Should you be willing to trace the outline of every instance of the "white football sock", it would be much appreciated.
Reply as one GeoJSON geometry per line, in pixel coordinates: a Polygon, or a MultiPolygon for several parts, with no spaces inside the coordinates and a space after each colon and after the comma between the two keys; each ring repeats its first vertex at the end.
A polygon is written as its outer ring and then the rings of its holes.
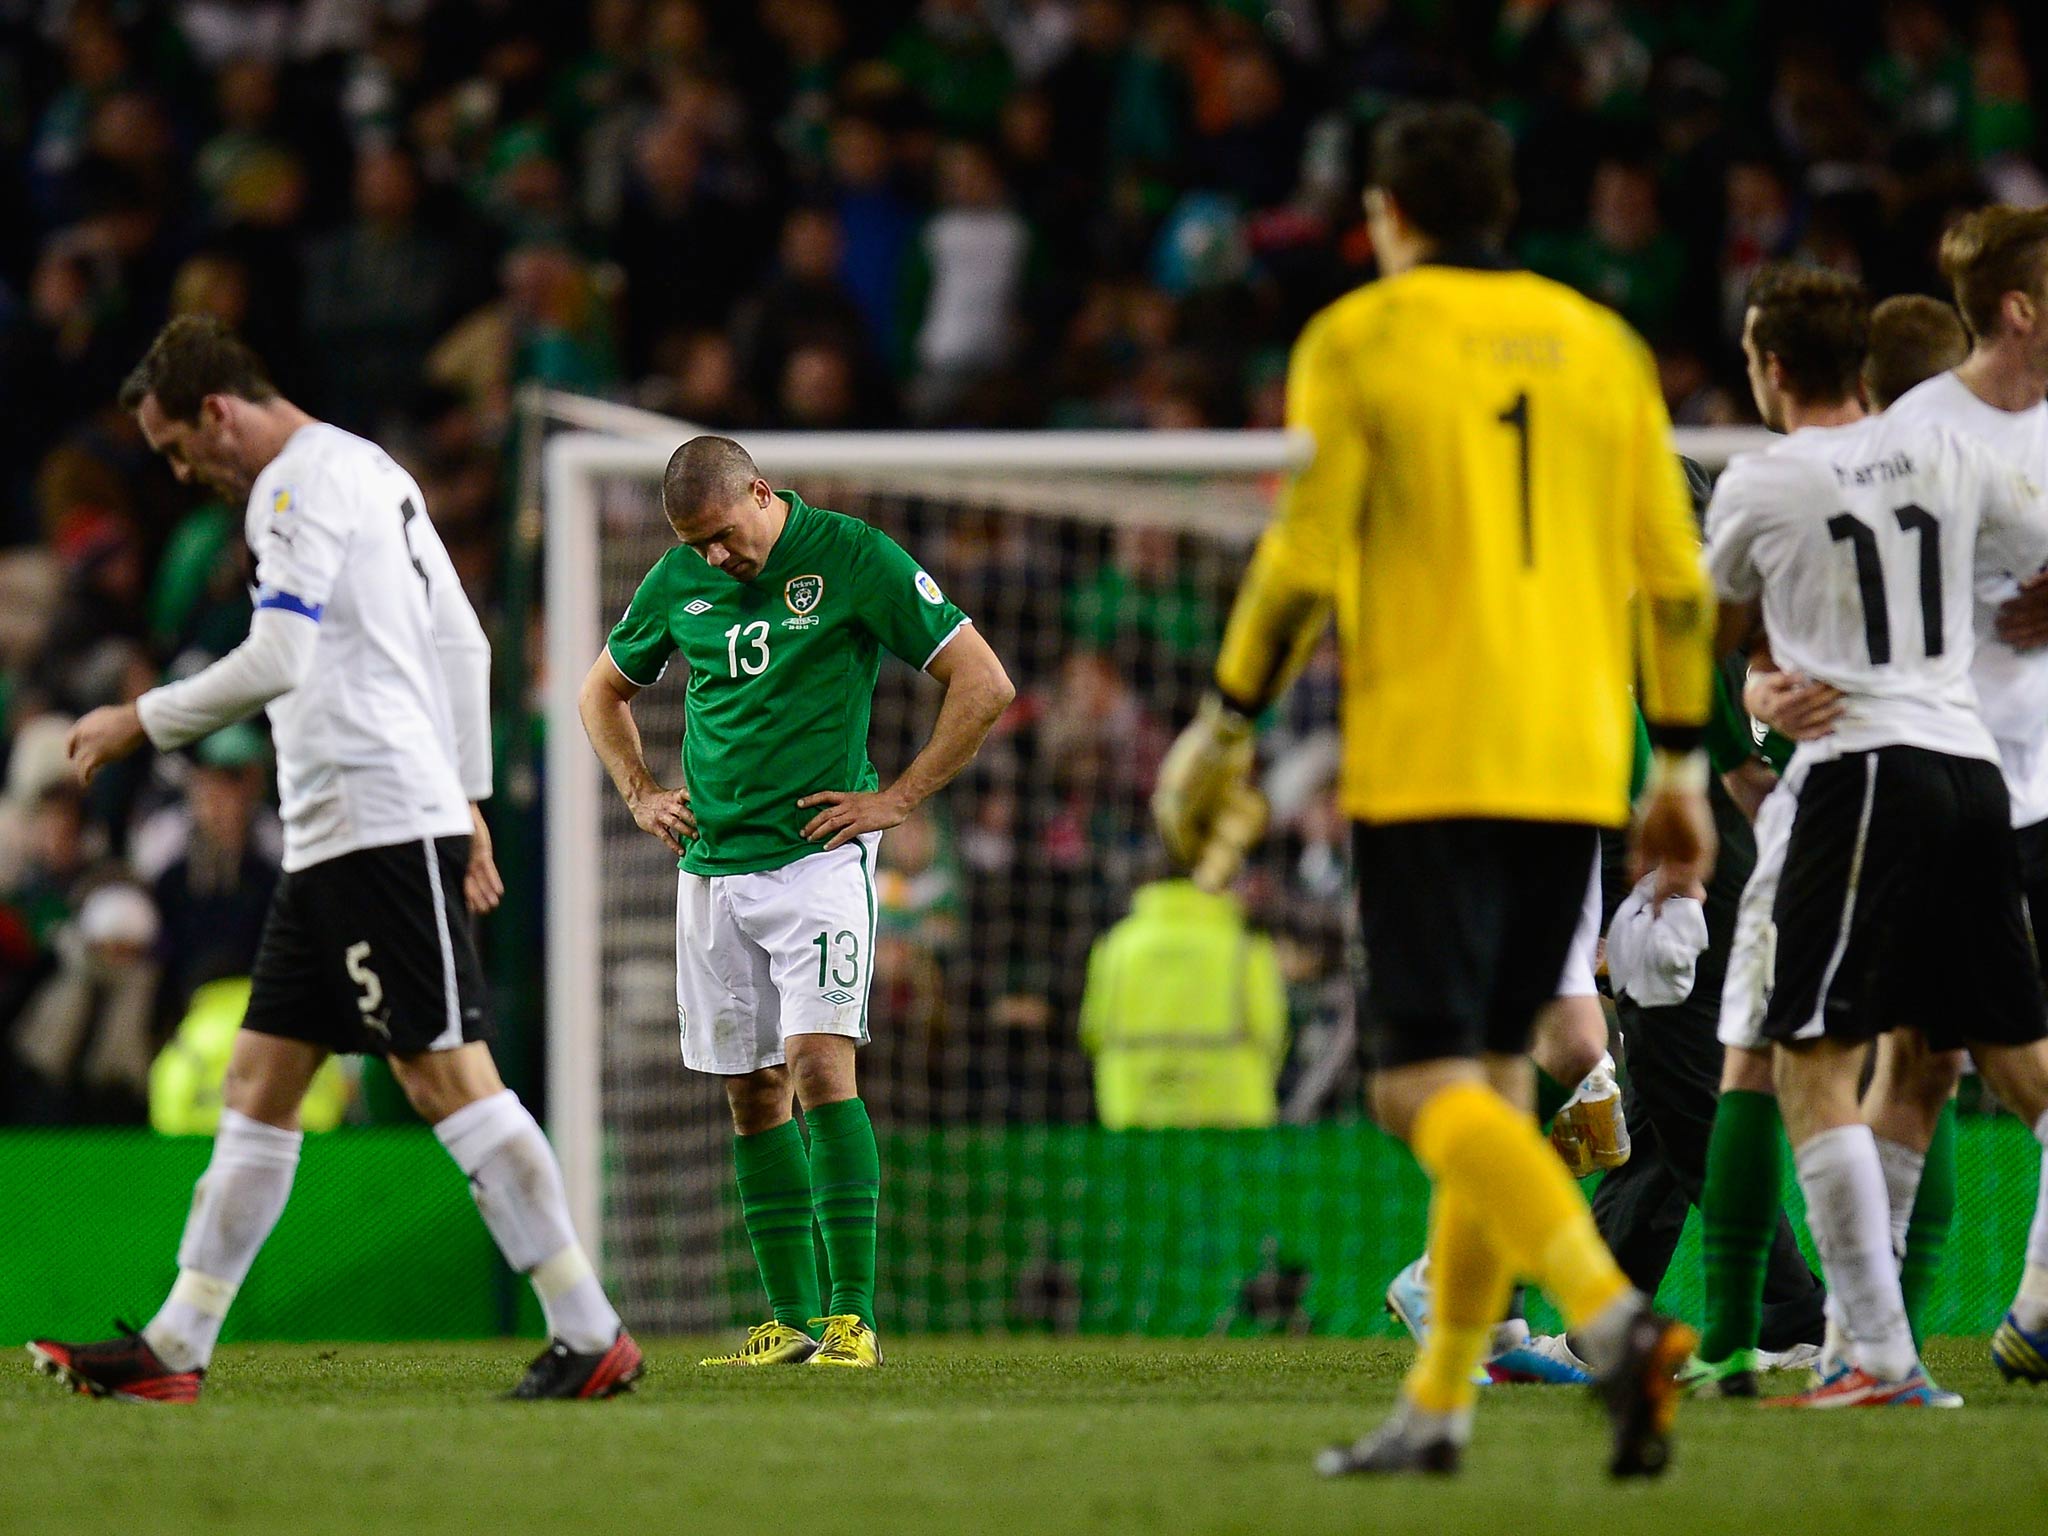
{"type": "Polygon", "coordinates": [[[1824,1300],[1825,1331],[1822,1346],[1822,1364],[1830,1368],[1837,1362],[1850,1360],[1850,1349],[1847,1335],[1842,1324],[1840,1306],[1834,1295],[1829,1291],[1824,1300]]]}
{"type": "Polygon", "coordinates": [[[1904,1307],[1897,1262],[1891,1250],[1886,1186],[1875,1140],[1868,1126],[1853,1123],[1812,1136],[1795,1154],[1799,1182],[1806,1198],[1808,1223],[1821,1256],[1829,1291],[1838,1302],[1841,1321],[1850,1341],[1852,1359],[1874,1376],[1895,1381],[1911,1373],[1918,1361],[1904,1307]]]}
{"type": "Polygon", "coordinates": [[[529,1277],[542,1304],[550,1335],[580,1353],[599,1353],[611,1347],[621,1326],[572,1227],[559,1165],[538,1124],[510,1089],[464,1106],[435,1125],[435,1133],[469,1179],[479,1211],[509,1266],[529,1277]]]}
{"type": "Polygon", "coordinates": [[[259,1249],[270,1234],[287,1202],[300,1154],[302,1135],[223,1109],[207,1169],[198,1182],[178,1252],[180,1275],[169,1296],[142,1334],[160,1359],[174,1371],[201,1369],[208,1364],[226,1314],[259,1249]]]}
{"type": "Polygon", "coordinates": [[[1877,1136],[1876,1146],[1887,1189],[1892,1246],[1896,1257],[1903,1259],[1906,1250],[1909,1225],[1925,1165],[1925,1155],[1903,1144],[1877,1136]]]}
{"type": "Polygon", "coordinates": [[[2044,1149],[2044,1161],[2037,1191],[2037,1206],[2027,1240],[2025,1265],[2019,1290],[2011,1309],[2015,1320],[2030,1334],[2048,1326],[2048,1111],[2044,1111],[2033,1127],[2033,1133],[2044,1149]]]}

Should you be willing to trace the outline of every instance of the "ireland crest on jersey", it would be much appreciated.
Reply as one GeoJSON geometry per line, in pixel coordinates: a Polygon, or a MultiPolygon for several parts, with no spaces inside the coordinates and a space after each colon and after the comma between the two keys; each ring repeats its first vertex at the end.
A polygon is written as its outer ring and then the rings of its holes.
{"type": "Polygon", "coordinates": [[[785,602],[792,612],[800,617],[809,615],[816,609],[822,597],[824,583],[822,576],[812,574],[794,577],[785,586],[785,602]]]}

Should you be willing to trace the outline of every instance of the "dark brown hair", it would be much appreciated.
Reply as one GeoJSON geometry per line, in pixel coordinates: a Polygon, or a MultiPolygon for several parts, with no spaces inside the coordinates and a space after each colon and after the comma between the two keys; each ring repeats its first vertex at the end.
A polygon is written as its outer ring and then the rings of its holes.
{"type": "Polygon", "coordinates": [[[131,414],[152,394],[165,415],[175,421],[196,422],[203,399],[216,393],[264,403],[278,395],[259,357],[215,316],[183,315],[168,321],[120,388],[119,405],[131,414]]]}
{"type": "Polygon", "coordinates": [[[1968,354],[1971,340],[1959,315],[1952,305],[1926,295],[1908,294],[1886,298],[1872,310],[1869,322],[1869,351],[1861,375],[1873,408],[1881,411],[1917,384],[1958,366],[1968,354]]]}
{"type": "Polygon", "coordinates": [[[1512,143],[1506,130],[1476,107],[1464,102],[1403,107],[1389,114],[1373,133],[1371,184],[1389,195],[1418,232],[1445,247],[1494,247],[1504,238],[1515,211],[1512,143]]]}
{"type": "Polygon", "coordinates": [[[1802,401],[1822,404],[1854,398],[1869,348],[1870,298],[1860,283],[1832,270],[1781,262],[1763,269],[1752,283],[1747,304],[1756,313],[1751,337],[1759,353],[1775,356],[1784,371],[1788,390],[1802,401]]]}
{"type": "Polygon", "coordinates": [[[714,435],[702,435],[686,441],[672,455],[664,475],[662,498],[664,511],[672,525],[680,525],[709,506],[728,503],[743,495],[759,474],[749,453],[733,439],[714,435]]]}
{"type": "Polygon", "coordinates": [[[1953,288],[1956,303],[1974,338],[1991,336],[1999,332],[2004,295],[2016,291],[2039,296],[2048,266],[2048,206],[2032,209],[1994,203],[1960,217],[1942,236],[1939,251],[1940,269],[1953,288]]]}

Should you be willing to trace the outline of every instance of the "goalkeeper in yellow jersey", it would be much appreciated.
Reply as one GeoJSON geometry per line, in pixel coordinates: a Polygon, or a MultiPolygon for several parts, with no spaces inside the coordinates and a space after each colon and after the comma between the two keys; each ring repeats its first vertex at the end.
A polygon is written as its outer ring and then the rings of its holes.
{"type": "Polygon", "coordinates": [[[1324,1473],[1454,1471],[1470,1433],[1475,1369],[1518,1277],[1547,1291],[1594,1369],[1615,1428],[1610,1470],[1621,1477],[1661,1471],[1691,1330],[1654,1314],[1603,1246],[1581,1193],[1533,1124],[1529,1028],[1558,983],[1599,828],[1627,820],[1635,681],[1655,750],[1635,851],[1671,891],[1702,879],[1713,859],[1701,734],[1710,699],[1711,598],[1649,351],[1610,310],[1503,261],[1499,246],[1512,214],[1511,152],[1505,133],[1473,107],[1404,108],[1377,133],[1366,210],[1384,276],[1320,311],[1295,344],[1288,382],[1288,420],[1315,438],[1313,462],[1292,479],[1250,565],[1226,630],[1212,694],[1163,765],[1154,811],[1171,850],[1212,882],[1226,879],[1265,819],[1251,779],[1254,719],[1285,689],[1334,608],[1344,657],[1342,800],[1353,827],[1359,910],[1369,972],[1361,1018],[1373,1050],[1372,1111],[1432,1177],[1430,1330],[1389,1423],[1318,1460],[1324,1473]]]}

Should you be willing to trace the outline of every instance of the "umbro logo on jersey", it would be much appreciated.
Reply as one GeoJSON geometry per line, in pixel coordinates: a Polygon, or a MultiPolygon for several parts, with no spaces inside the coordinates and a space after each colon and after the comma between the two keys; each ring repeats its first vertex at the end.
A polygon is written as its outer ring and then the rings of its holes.
{"type": "Polygon", "coordinates": [[[857,1000],[854,994],[841,990],[835,990],[822,994],[822,1000],[832,1004],[844,1006],[857,1000]]]}
{"type": "Polygon", "coordinates": [[[715,605],[701,598],[688,603],[684,609],[685,613],[692,615],[698,615],[708,611],[715,605]]]}

